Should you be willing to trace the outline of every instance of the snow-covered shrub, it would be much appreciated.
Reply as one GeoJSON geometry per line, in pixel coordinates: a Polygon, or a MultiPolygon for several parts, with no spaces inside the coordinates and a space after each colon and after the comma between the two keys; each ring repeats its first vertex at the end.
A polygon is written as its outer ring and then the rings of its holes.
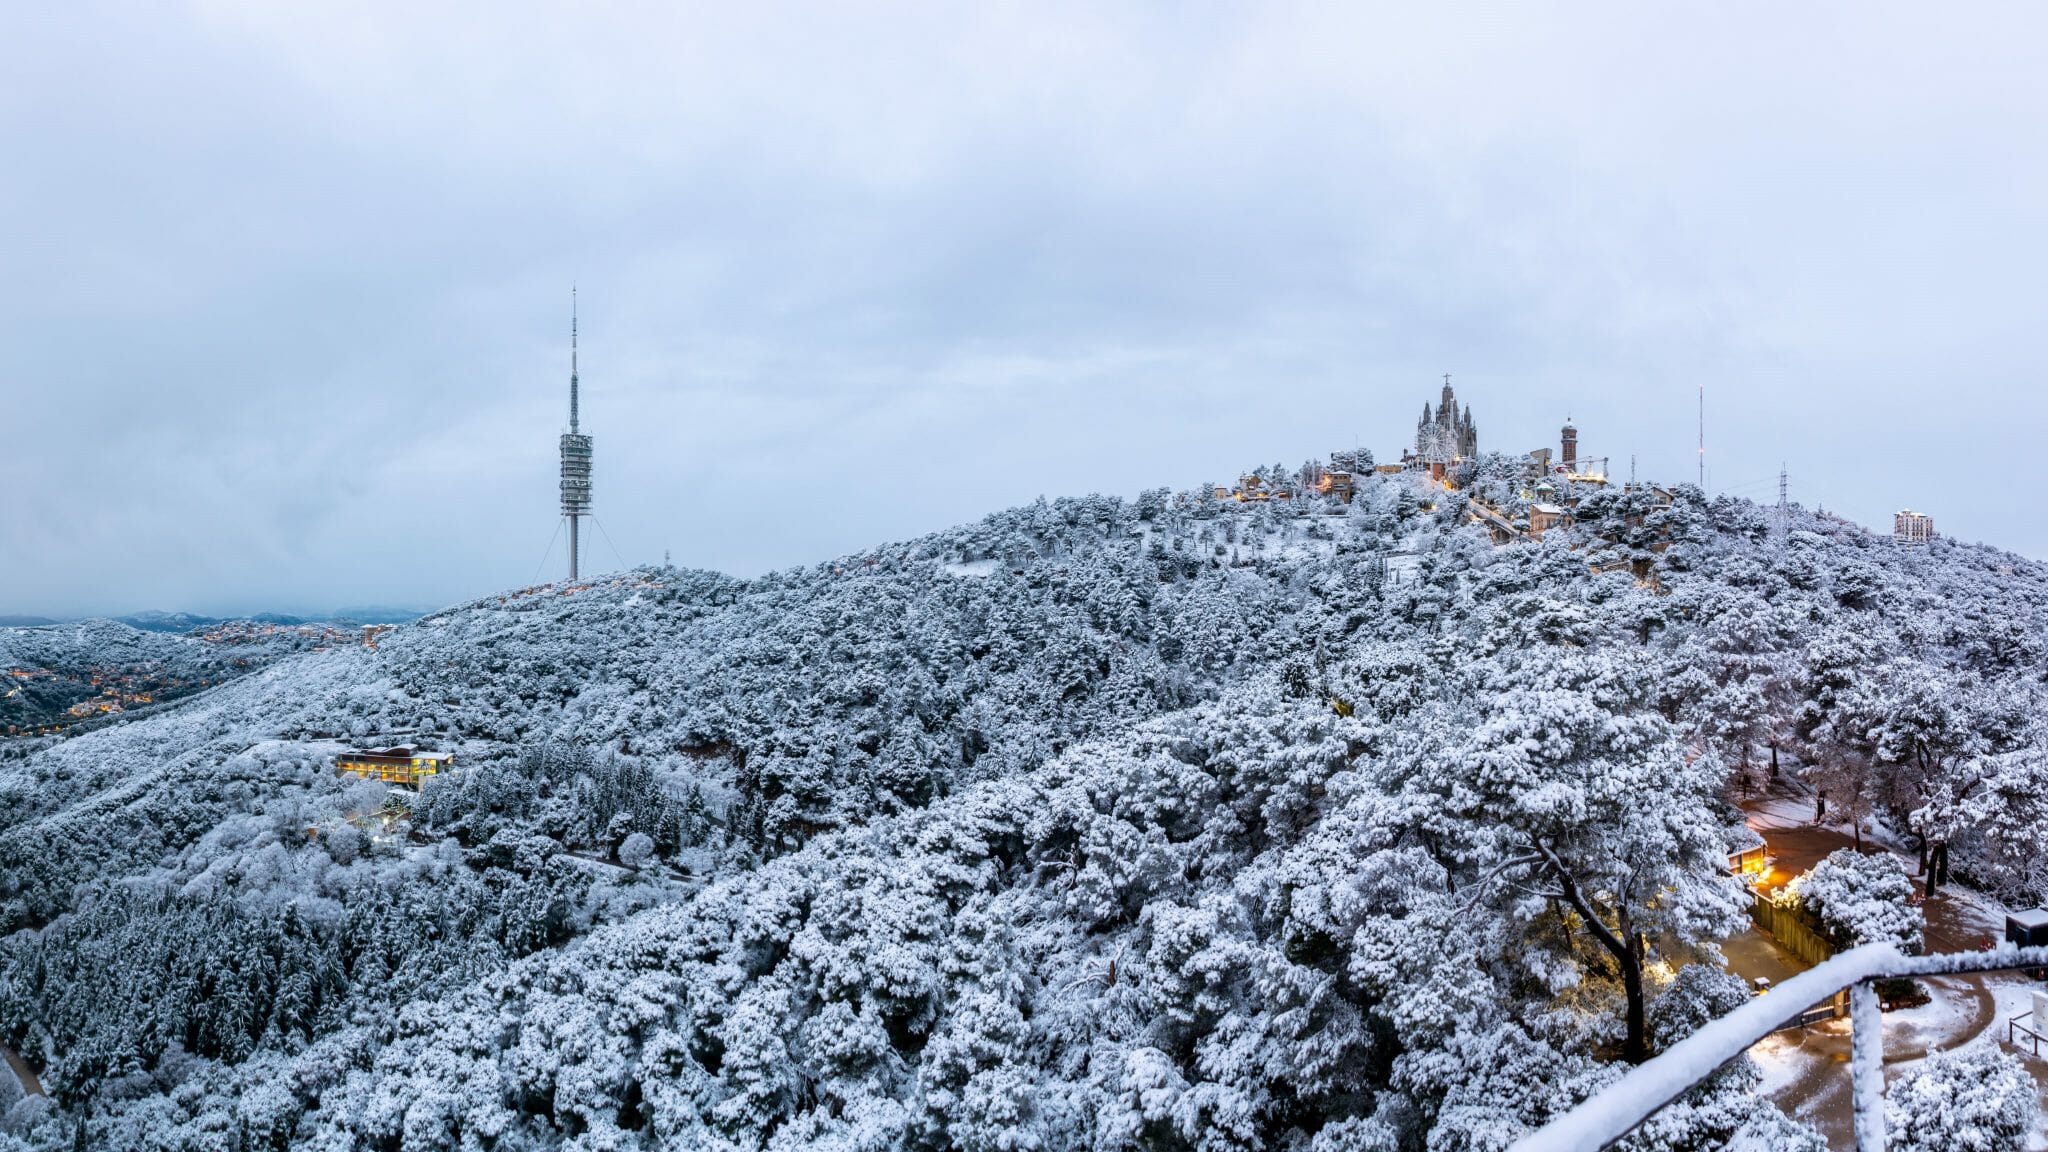
{"type": "Polygon", "coordinates": [[[1728,1014],[1748,1001],[1753,996],[1743,979],[1716,966],[1701,964],[1689,964],[1679,969],[1672,982],[1651,1005],[1649,1017],[1653,1041],[1660,1050],[1678,1042],[1712,1021],[1728,1014]]]}
{"type": "Polygon", "coordinates": [[[1895,1152],[2022,1152],[2036,1106],[2037,1088],[2019,1059],[1988,1043],[1930,1057],[1889,1086],[1886,1095],[1887,1147],[1895,1152]]]}
{"type": "Polygon", "coordinates": [[[361,831],[351,823],[343,823],[328,831],[324,841],[327,852],[336,863],[345,866],[351,864],[361,855],[366,844],[366,839],[361,831]]]}
{"type": "Polygon", "coordinates": [[[1922,940],[1923,914],[1911,903],[1912,885],[1903,862],[1888,853],[1863,854],[1850,849],[1838,849],[1788,885],[1789,892],[1826,927],[1837,943],[1845,947],[1873,943],[1890,943],[1910,952],[1918,949],[1922,940]]]}
{"type": "Polygon", "coordinates": [[[647,834],[640,832],[633,832],[625,838],[618,850],[619,861],[625,867],[637,870],[645,866],[654,855],[654,841],[647,834]]]}

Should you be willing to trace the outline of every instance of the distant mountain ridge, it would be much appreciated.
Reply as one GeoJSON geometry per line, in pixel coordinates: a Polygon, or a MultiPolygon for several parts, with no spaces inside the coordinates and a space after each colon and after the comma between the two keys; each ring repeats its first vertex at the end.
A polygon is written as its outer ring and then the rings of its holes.
{"type": "Polygon", "coordinates": [[[301,615],[270,612],[219,616],[177,611],[150,610],[108,617],[91,616],[56,618],[24,614],[0,615],[0,628],[23,627],[46,627],[98,618],[111,619],[143,631],[163,633],[179,633],[236,622],[246,622],[284,626],[315,624],[362,625],[405,623],[427,614],[429,609],[412,609],[383,606],[339,608],[330,612],[301,615]]]}
{"type": "MultiPolygon", "coordinates": [[[[229,618],[206,616],[184,612],[167,612],[151,610],[111,618],[119,622],[144,631],[167,633],[180,633],[221,623],[229,618]]],[[[283,618],[271,622],[295,624],[302,622],[295,618],[283,618]]]]}

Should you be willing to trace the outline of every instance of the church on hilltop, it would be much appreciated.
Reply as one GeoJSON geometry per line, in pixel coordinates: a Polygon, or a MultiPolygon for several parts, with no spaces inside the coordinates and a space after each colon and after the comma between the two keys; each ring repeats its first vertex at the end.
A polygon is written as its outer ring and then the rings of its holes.
{"type": "Polygon", "coordinates": [[[1414,466],[1446,465],[1457,460],[1474,458],[1477,454],[1477,432],[1468,406],[1460,411],[1447,373],[1439,404],[1433,413],[1429,404],[1425,403],[1417,428],[1414,449],[1403,461],[1414,466]]]}

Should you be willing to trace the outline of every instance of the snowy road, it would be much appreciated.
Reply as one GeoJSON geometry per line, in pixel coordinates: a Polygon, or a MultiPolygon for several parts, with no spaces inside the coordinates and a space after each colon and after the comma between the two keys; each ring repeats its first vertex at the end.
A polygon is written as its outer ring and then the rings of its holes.
{"type": "Polygon", "coordinates": [[[45,1094],[42,1086],[35,1072],[21,1056],[5,1044],[0,1044],[0,1061],[6,1064],[20,1084],[24,1094],[28,1096],[41,1096],[45,1094]]]}
{"type": "MultiPolygon", "coordinates": [[[[1998,1043],[2004,1039],[2003,1019],[2014,1013],[2027,982],[2015,973],[1935,978],[1923,982],[1934,999],[1927,1006],[1884,1013],[1884,1061],[1888,1081],[1925,1056],[1981,1042],[1998,1043]]],[[[1853,1148],[1847,1068],[1850,1046],[1848,1020],[1837,1020],[1795,1032],[1779,1033],[1750,1050],[1765,1072],[1764,1092],[1787,1114],[1817,1127],[1835,1148],[1853,1148]]],[[[1811,800],[1775,797],[1743,804],[1750,826],[1766,836],[1773,864],[1764,885],[1775,888],[1806,871],[1832,851],[1853,846],[1853,837],[1838,829],[1812,824],[1811,800]]],[[[1931,953],[1971,951],[1992,945],[2002,928],[2002,911],[1960,886],[1949,888],[1924,905],[1926,950],[1931,953]]],[[[1729,949],[1731,967],[1739,972],[1769,961],[1769,955],[1752,955],[1757,945],[1738,936],[1729,949]]],[[[2048,1081],[2048,1061],[2025,1060],[2036,1081],[2048,1081]]],[[[2035,1148],[2048,1147],[2038,1121],[2035,1148]]],[[[1866,836],[1865,851],[1885,850],[1866,836]]],[[[1796,965],[1767,943],[1763,950],[1796,965]]]]}

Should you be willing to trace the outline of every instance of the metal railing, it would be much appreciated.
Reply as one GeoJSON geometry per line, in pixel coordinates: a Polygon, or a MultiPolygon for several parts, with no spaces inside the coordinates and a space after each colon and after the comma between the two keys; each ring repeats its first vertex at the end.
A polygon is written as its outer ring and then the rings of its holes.
{"type": "Polygon", "coordinates": [[[2038,1060],[2041,1055],[2041,1045],[2048,1037],[2036,1029],[2048,1026],[2048,1020],[2036,1019],[2038,1013],[2030,1011],[2008,1020],[2007,1044],[2017,1047],[2017,1034],[2024,1034],[2029,1037],[2032,1054],[2038,1060]],[[2021,1024],[2023,1020],[2031,1021],[2031,1024],[2021,1024]]]}
{"type": "Polygon", "coordinates": [[[2042,967],[2048,967],[2048,947],[2020,949],[2007,946],[1992,951],[1908,957],[1889,944],[1873,944],[1852,949],[1783,982],[1635,1068],[1587,1101],[1512,1145],[1510,1152],[1596,1152],[1618,1141],[1651,1116],[1774,1031],[1845,988],[1849,990],[1852,1031],[1851,1070],[1857,1152],[1881,1152],[1885,1144],[1881,1021],[1874,981],[2042,967]]]}

